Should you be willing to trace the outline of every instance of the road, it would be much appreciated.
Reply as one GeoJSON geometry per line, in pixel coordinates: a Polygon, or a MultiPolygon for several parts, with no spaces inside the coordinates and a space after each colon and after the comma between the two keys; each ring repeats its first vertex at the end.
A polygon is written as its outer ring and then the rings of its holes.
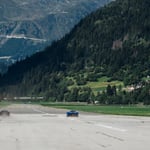
{"type": "Polygon", "coordinates": [[[136,117],[126,116],[104,115],[97,115],[81,113],[79,117],[75,118],[67,118],[65,115],[66,110],[60,110],[53,108],[44,107],[35,105],[21,104],[22,105],[11,105],[1,109],[9,110],[11,113],[10,117],[0,117],[0,149],[5,150],[150,150],[150,144],[149,140],[150,134],[150,117],[136,117]]]}

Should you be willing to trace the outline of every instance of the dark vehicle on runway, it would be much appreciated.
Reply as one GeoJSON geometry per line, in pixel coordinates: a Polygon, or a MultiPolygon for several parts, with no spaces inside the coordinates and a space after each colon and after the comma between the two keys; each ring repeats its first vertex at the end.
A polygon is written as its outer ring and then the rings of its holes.
{"type": "Polygon", "coordinates": [[[10,116],[10,112],[6,110],[2,110],[1,112],[0,110],[0,116],[5,116],[3,117],[7,116],[10,116]]]}
{"type": "Polygon", "coordinates": [[[66,112],[66,116],[69,117],[78,117],[79,116],[79,112],[74,110],[73,110],[66,112]]]}

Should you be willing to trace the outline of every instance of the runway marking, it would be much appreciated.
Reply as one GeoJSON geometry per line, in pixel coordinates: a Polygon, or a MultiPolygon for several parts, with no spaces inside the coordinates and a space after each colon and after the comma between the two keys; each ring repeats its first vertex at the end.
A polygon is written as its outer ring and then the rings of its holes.
{"type": "Polygon", "coordinates": [[[49,115],[55,117],[63,118],[64,120],[65,117],[59,114],[53,114],[43,111],[40,110],[35,108],[32,108],[33,111],[41,113],[45,115],[49,115]]]}
{"type": "Polygon", "coordinates": [[[75,119],[74,118],[70,118],[68,119],[74,121],[75,119]]]}
{"type": "Polygon", "coordinates": [[[100,124],[96,124],[96,126],[102,127],[113,130],[122,132],[126,132],[127,130],[126,129],[118,128],[111,126],[100,124]]]}
{"type": "Polygon", "coordinates": [[[101,132],[101,134],[110,138],[112,138],[123,142],[124,140],[124,139],[113,136],[105,133],[101,132]]]}
{"type": "Polygon", "coordinates": [[[44,114],[50,114],[48,113],[43,111],[33,108],[32,109],[33,111],[38,112],[44,114]]]}

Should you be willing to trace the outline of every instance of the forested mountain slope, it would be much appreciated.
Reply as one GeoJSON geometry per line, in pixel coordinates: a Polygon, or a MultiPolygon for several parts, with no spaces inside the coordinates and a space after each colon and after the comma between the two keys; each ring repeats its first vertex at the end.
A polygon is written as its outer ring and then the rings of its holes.
{"type": "Polygon", "coordinates": [[[1,79],[1,86],[14,85],[8,88],[13,94],[19,93],[20,95],[33,94],[47,95],[50,97],[57,97],[57,92],[62,93],[63,97],[67,93],[68,85],[72,84],[70,80],[73,82],[81,80],[86,82],[92,80],[96,81],[98,77],[106,76],[110,78],[110,80],[118,80],[123,81],[125,85],[137,85],[141,84],[144,78],[148,78],[150,74],[150,15],[150,0],[117,0],[113,2],[93,13],[84,19],[77,25],[74,28],[70,33],[60,40],[52,44],[52,46],[46,48],[44,52],[40,52],[25,60],[17,63],[10,67],[7,73],[1,79]]]}
{"type": "Polygon", "coordinates": [[[61,38],[73,28],[73,26],[79,22],[81,18],[85,17],[88,14],[109,2],[111,0],[6,0],[1,0],[0,3],[0,61],[2,65],[0,63],[0,71],[4,72],[5,71],[2,66],[5,64],[6,66],[11,64],[15,61],[23,59],[32,54],[44,49],[45,46],[50,45],[52,41],[57,40],[61,38]]]}

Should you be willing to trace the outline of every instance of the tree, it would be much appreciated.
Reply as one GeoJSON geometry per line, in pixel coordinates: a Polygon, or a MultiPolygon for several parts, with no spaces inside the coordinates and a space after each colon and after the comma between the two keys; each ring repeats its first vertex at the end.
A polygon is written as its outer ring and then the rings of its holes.
{"type": "Polygon", "coordinates": [[[106,89],[106,92],[108,96],[112,96],[113,95],[113,91],[111,85],[108,85],[106,89]]]}

